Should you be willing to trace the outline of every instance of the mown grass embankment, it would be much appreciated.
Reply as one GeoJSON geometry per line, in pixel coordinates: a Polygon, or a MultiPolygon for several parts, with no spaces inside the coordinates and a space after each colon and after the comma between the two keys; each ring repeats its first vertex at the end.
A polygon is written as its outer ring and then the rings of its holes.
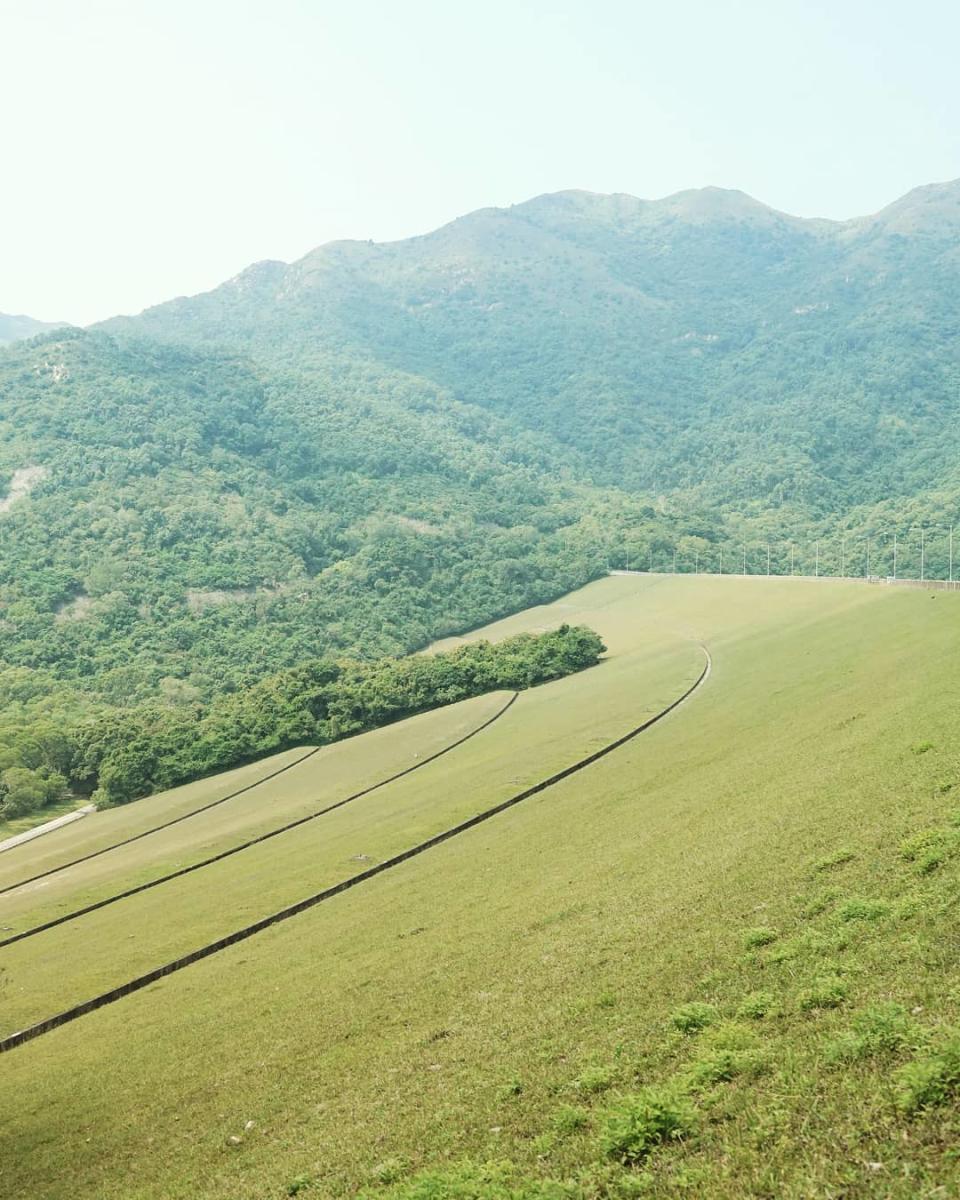
{"type": "MultiPolygon", "coordinates": [[[[40,1196],[265,1197],[289,1194],[413,1196],[948,1196],[957,1179],[954,1028],[960,1023],[955,798],[960,782],[955,730],[959,610],[953,597],[783,580],[607,580],[564,602],[605,636],[615,661],[653,627],[707,638],[715,673],[692,704],[586,773],[332,903],[5,1057],[3,1187],[40,1196]]],[[[477,761],[451,771],[440,790],[474,786],[477,761]]],[[[127,936],[152,937],[154,924],[128,924],[127,936]]],[[[532,727],[550,721],[547,707],[530,714],[532,727]]]]}
{"type": "Polygon", "coordinates": [[[128,806],[94,814],[86,837],[76,837],[75,844],[59,836],[56,845],[38,848],[33,860],[21,851],[6,870],[0,861],[0,887],[9,888],[38,870],[55,872],[38,885],[6,892],[0,904],[6,918],[16,922],[18,912],[57,909],[77,894],[95,895],[132,879],[148,879],[170,867],[201,860],[209,851],[228,848],[321,808],[422,762],[457,742],[496,716],[510,696],[499,692],[455,704],[323,748],[306,758],[307,748],[296,748],[236,771],[173,790],[128,806]],[[64,870],[76,857],[97,856],[64,870]]]}
{"type": "MultiPolygon", "coordinates": [[[[86,999],[390,857],[512,795],[609,740],[634,726],[638,718],[670,702],[699,672],[703,660],[696,647],[681,643],[647,663],[645,673],[628,657],[593,672],[594,680],[578,689],[564,688],[564,679],[523,694],[500,720],[450,756],[293,832],[188,876],[2,950],[8,986],[2,1017],[5,1035],[86,999]],[[645,674],[647,687],[643,701],[630,695],[645,674]],[[131,930],[149,930],[149,936],[130,936],[131,930]],[[581,713],[580,704],[589,699],[589,713],[581,713]]],[[[56,876],[56,900],[44,886],[32,885],[10,895],[3,911],[31,926],[56,913],[54,905],[69,897],[70,907],[102,892],[102,884],[81,883],[82,893],[69,890],[98,873],[101,859],[56,876]]],[[[137,844],[143,854],[176,844],[180,825],[137,844]]],[[[309,759],[283,778],[309,789],[315,759],[309,759]]]]}

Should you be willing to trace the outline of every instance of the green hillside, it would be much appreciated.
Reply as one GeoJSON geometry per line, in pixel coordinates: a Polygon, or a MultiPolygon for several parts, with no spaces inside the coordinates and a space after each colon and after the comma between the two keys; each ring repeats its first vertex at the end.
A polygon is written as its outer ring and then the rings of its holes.
{"type": "Polygon", "coordinates": [[[493,423],[478,435],[468,414],[425,397],[369,397],[360,416],[313,381],[265,373],[243,358],[149,343],[119,344],[105,335],[79,332],[29,343],[0,356],[0,490],[12,498],[0,515],[0,609],[7,624],[3,655],[9,665],[44,670],[123,702],[155,695],[166,676],[202,693],[325,652],[397,653],[413,649],[434,636],[477,623],[492,612],[547,598],[598,570],[594,493],[564,476],[560,463],[493,423]],[[33,471],[29,486],[16,491],[16,475],[33,471]]]}
{"type": "Polygon", "coordinates": [[[292,264],[260,263],[208,294],[175,301],[91,331],[56,330],[0,351],[0,820],[17,815],[23,798],[56,811],[67,801],[58,777],[85,789],[59,733],[117,712],[160,725],[308,659],[397,655],[580,586],[612,567],[689,571],[730,569],[761,573],[949,575],[951,529],[960,510],[960,362],[957,347],[960,183],[921,187],[873,217],[842,223],[789,218],[740,193],[710,188],[653,201],[569,191],[468,215],[426,236],[391,244],[333,243],[292,264]],[[47,771],[28,786],[6,772],[47,771]]]}
{"type": "MultiPolygon", "coordinates": [[[[611,650],[599,668],[524,692],[506,711],[495,695],[338,744],[205,815],[0,896],[9,929],[19,930],[192,861],[418,761],[500,711],[493,723],[447,754],[321,818],[210,866],[1,949],[4,1035],[382,861],[607,745],[683,694],[711,655],[712,671],[679,710],[605,757],[490,820],[288,921],[3,1055],[5,1138],[18,1149],[0,1162],[3,1192],[47,1198],[374,1196],[390,1200],[542,1200],[564,1197],[898,1197],[949,1195],[956,1181],[960,982],[957,972],[956,679],[944,666],[958,653],[957,594],[832,581],[614,577],[478,632],[495,637],[576,620],[597,629],[611,650]]],[[[255,780],[266,763],[134,807],[97,815],[0,856],[0,888],[139,829],[154,815],[182,814],[255,780]]]]}
{"type": "Polygon", "coordinates": [[[305,361],[334,352],[341,361],[368,360],[405,373],[561,445],[594,480],[653,496],[674,494],[727,511],[775,514],[780,525],[803,529],[883,501],[909,499],[947,486],[956,497],[958,354],[954,332],[960,308],[960,181],[917,189],[873,217],[846,222],[802,220],[775,211],[741,193],[710,188],[652,201],[580,192],[549,194],[510,208],[480,210],[423,237],[390,244],[354,242],[324,245],[294,264],[260,263],[207,295],[178,300],[109,326],[175,340],[240,346],[268,361],[305,361]]]}

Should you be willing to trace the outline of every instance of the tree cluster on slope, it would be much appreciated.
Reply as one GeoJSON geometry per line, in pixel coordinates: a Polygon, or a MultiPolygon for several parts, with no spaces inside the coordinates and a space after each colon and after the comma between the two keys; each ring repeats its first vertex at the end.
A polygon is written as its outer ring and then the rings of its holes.
{"type": "MultiPolygon", "coordinates": [[[[605,648],[596,633],[584,627],[565,625],[538,635],[522,634],[494,644],[481,640],[441,654],[376,659],[370,662],[317,660],[278,673],[244,689],[211,702],[176,706],[143,704],[127,710],[111,709],[67,723],[45,725],[39,717],[18,729],[0,727],[0,818],[18,816],[63,798],[69,785],[92,794],[99,805],[119,804],[301,744],[324,744],[367,731],[420,712],[499,689],[524,689],[595,665],[605,648]]],[[[17,690],[16,672],[8,672],[5,681],[8,695],[17,690]]]]}

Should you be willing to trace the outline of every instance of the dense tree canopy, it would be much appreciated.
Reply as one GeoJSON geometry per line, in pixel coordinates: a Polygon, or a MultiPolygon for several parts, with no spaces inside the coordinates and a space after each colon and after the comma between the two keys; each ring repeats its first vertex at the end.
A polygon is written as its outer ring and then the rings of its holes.
{"type": "MultiPolygon", "coordinates": [[[[143,703],[126,709],[108,708],[51,725],[38,718],[21,726],[0,726],[0,818],[15,817],[63,799],[69,786],[92,794],[99,805],[119,804],[301,744],[326,744],[432,708],[499,689],[524,689],[595,665],[605,647],[592,630],[565,625],[538,635],[518,635],[494,645],[482,640],[445,653],[378,659],[369,662],[313,660],[205,704],[143,703]]],[[[8,672],[8,695],[17,688],[16,672],[8,672]]]]}

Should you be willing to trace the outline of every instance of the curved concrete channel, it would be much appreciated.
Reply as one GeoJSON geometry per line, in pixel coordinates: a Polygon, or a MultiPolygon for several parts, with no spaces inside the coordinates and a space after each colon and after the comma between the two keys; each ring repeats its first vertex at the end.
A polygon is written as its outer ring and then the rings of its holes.
{"type": "Polygon", "coordinates": [[[711,674],[712,659],[707,646],[700,644],[705,659],[702,669],[696,680],[674,701],[627,733],[549,777],[500,803],[366,870],[220,938],[131,980],[0,1040],[0,1053],[6,1052],[90,1013],[115,1002],[193,964],[223,951],[267,929],[301,914],[474,828],[574,775],[615,751],[670,715],[697,692],[711,674]]]}
{"type": "Polygon", "coordinates": [[[497,721],[516,701],[519,693],[513,692],[507,701],[489,718],[473,729],[429,756],[365,788],[323,808],[291,821],[210,857],[95,902],[0,940],[0,949],[108,906],[209,866],[329,814],[390,784],[428,765],[462,745],[497,721]]]}

